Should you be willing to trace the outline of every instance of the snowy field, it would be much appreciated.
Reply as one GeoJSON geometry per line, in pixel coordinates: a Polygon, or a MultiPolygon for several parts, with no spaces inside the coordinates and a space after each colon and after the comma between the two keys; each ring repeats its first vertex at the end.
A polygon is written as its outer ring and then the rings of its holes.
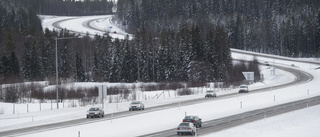
{"type": "MultiPolygon", "coordinates": [[[[306,63],[297,63],[290,61],[276,60],[265,57],[257,57],[260,62],[268,62],[272,64],[296,68],[308,72],[314,76],[314,80],[307,83],[295,85],[284,89],[272,90],[266,92],[251,94],[240,94],[236,97],[224,99],[217,99],[211,102],[202,103],[169,109],[110,120],[81,125],[76,125],[69,127],[25,135],[20,135],[27,137],[54,137],[59,136],[63,137],[78,136],[79,132],[82,137],[88,137],[92,136],[99,137],[118,137],[137,136],[177,127],[186,113],[197,115],[206,121],[241,113],[248,111],[308,98],[320,95],[319,82],[320,84],[320,70],[315,70],[318,66],[306,63]],[[242,109],[240,106],[240,101],[242,104],[242,109]]],[[[318,137],[320,124],[320,106],[315,106],[273,117],[268,117],[265,119],[245,124],[240,126],[204,136],[209,137],[213,136],[218,137],[262,137],[266,136],[277,137],[318,137]]],[[[82,107],[68,107],[62,108],[65,104],[59,104],[61,109],[51,109],[51,103],[43,104],[43,109],[39,111],[40,103],[29,105],[30,112],[25,112],[26,104],[17,104],[15,107],[15,114],[13,114],[13,104],[4,103],[0,103],[0,109],[4,114],[0,116],[0,131],[4,131],[18,128],[38,125],[58,122],[81,118],[85,118],[86,112],[90,106],[82,107]]],[[[175,91],[162,91],[139,93],[139,99],[144,101],[147,109],[148,107],[197,98],[204,98],[204,94],[205,88],[194,89],[198,94],[187,96],[176,96],[175,91]],[[144,96],[154,96],[163,92],[163,97],[156,99],[144,98],[144,96]]],[[[250,89],[256,89],[285,83],[293,81],[295,78],[292,74],[277,69],[275,75],[271,75],[269,67],[263,66],[261,69],[265,79],[262,83],[257,83],[250,85],[250,89]]],[[[105,103],[105,113],[111,114],[116,112],[127,111],[129,102],[124,101],[119,103],[105,103]]],[[[233,53],[232,58],[239,59],[252,60],[253,57],[248,55],[233,53]]],[[[220,90],[217,95],[236,93],[238,89],[230,89],[228,90],[220,90]]],[[[88,21],[93,19],[100,20],[95,22],[105,22],[99,17],[82,17],[83,22],[88,21]]],[[[51,18],[46,18],[43,22],[44,26],[49,28],[51,18]]],[[[66,19],[69,17],[54,17],[54,20],[66,19]]],[[[93,83],[87,83],[88,86],[93,83]]],[[[78,84],[84,85],[83,82],[78,84]]],[[[108,29],[108,27],[100,29],[108,29]]],[[[82,24],[80,20],[78,23],[82,24]]]]}
{"type": "Polygon", "coordinates": [[[319,115],[320,113],[320,107],[319,105],[295,111],[277,116],[268,118],[233,128],[229,129],[216,133],[203,136],[204,137],[261,137],[319,137],[320,119],[319,115]]]}

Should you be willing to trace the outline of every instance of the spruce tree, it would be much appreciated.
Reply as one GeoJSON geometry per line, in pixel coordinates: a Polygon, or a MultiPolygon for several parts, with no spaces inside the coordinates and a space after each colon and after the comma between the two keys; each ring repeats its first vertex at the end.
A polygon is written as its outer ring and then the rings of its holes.
{"type": "Polygon", "coordinates": [[[318,57],[320,57],[320,10],[318,13],[315,28],[316,26],[315,31],[315,51],[318,57]]]}
{"type": "Polygon", "coordinates": [[[122,62],[123,67],[122,68],[121,75],[121,79],[125,82],[135,82],[137,78],[137,68],[134,60],[135,57],[133,53],[133,49],[130,45],[129,43],[128,34],[122,43],[123,47],[123,52],[124,56],[122,62]]]}
{"type": "Polygon", "coordinates": [[[31,56],[30,41],[27,41],[25,44],[25,49],[23,58],[22,67],[22,72],[23,76],[26,81],[30,81],[32,78],[31,65],[32,59],[31,61],[31,56]]]}
{"type": "Polygon", "coordinates": [[[13,39],[13,36],[11,32],[7,32],[4,55],[3,55],[1,60],[2,60],[3,69],[4,73],[5,79],[9,78],[13,78],[14,81],[19,80],[20,70],[19,60],[18,59],[15,53],[15,47],[16,49],[15,43],[13,39]]]}
{"type": "Polygon", "coordinates": [[[68,79],[71,74],[72,70],[71,71],[72,66],[71,65],[71,60],[70,62],[71,58],[70,51],[70,46],[67,42],[67,40],[64,40],[62,45],[61,46],[61,50],[57,50],[60,51],[60,55],[57,56],[61,58],[58,58],[59,76],[59,77],[64,78],[66,79],[67,77],[68,79]]]}
{"type": "Polygon", "coordinates": [[[55,76],[55,46],[53,37],[56,35],[55,32],[51,32],[49,29],[45,29],[44,35],[43,33],[41,37],[41,39],[39,45],[41,48],[39,55],[41,56],[41,60],[40,60],[42,65],[43,73],[43,77],[45,78],[49,78],[55,76]]]}
{"type": "Polygon", "coordinates": [[[86,81],[85,73],[82,61],[82,59],[79,55],[77,51],[76,56],[76,62],[75,73],[76,73],[75,77],[75,81],[79,82],[83,82],[86,81]]]}
{"type": "Polygon", "coordinates": [[[110,82],[119,82],[120,80],[120,75],[122,71],[121,66],[122,60],[121,62],[120,49],[120,41],[119,39],[115,39],[115,41],[114,41],[112,46],[111,49],[112,58],[110,66],[110,75],[109,73],[110,79],[109,77],[110,82]]]}
{"type": "Polygon", "coordinates": [[[37,81],[42,80],[42,67],[40,63],[40,60],[37,47],[35,46],[35,42],[32,46],[31,53],[31,66],[30,64],[31,70],[31,80],[37,81]]]}

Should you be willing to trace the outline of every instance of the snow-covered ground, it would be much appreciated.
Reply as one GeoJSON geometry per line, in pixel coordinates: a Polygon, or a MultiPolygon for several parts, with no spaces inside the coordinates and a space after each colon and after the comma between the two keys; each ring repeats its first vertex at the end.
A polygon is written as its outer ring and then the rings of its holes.
{"type": "Polygon", "coordinates": [[[236,127],[219,132],[203,136],[204,137],[261,137],[319,137],[320,119],[319,115],[320,113],[320,105],[317,106],[309,107],[301,110],[295,111],[277,116],[268,118],[254,122],[246,124],[236,127]]]}
{"type": "MultiPolygon", "coordinates": [[[[163,130],[175,128],[179,124],[186,113],[200,116],[205,121],[211,120],[248,111],[267,107],[293,101],[312,97],[320,95],[319,85],[320,81],[320,70],[315,70],[318,66],[306,63],[296,63],[291,61],[277,60],[264,57],[257,57],[260,62],[267,62],[278,65],[292,67],[308,72],[314,76],[314,80],[310,82],[289,87],[284,89],[271,90],[267,92],[251,94],[240,94],[236,97],[224,99],[219,99],[209,102],[180,107],[176,106],[175,108],[120,118],[118,118],[114,115],[115,119],[93,123],[62,128],[21,136],[43,137],[41,136],[52,137],[61,136],[63,137],[76,136],[80,133],[81,137],[96,136],[96,137],[103,136],[117,137],[122,136],[137,136],[163,130]],[[240,108],[240,101],[242,105],[240,108]]],[[[302,137],[300,136],[315,137],[319,136],[320,118],[318,117],[320,113],[320,106],[315,106],[273,117],[268,117],[264,119],[219,132],[210,134],[204,136],[252,137],[274,136],[302,137]]],[[[0,116],[0,131],[57,122],[62,121],[81,118],[85,118],[86,111],[89,106],[83,107],[71,107],[60,109],[48,109],[40,111],[34,111],[28,113],[21,109],[15,111],[20,113],[10,114],[12,111],[12,104],[0,103],[0,113],[2,109],[5,114],[0,116]]],[[[199,88],[197,95],[183,96],[176,96],[174,91],[162,92],[164,91],[141,93],[140,99],[145,102],[146,108],[163,104],[196,98],[204,98],[204,89],[199,88]],[[144,98],[145,94],[152,96],[161,92],[165,93],[164,97],[156,99],[144,98]]],[[[250,85],[250,89],[261,88],[293,81],[295,77],[289,73],[277,69],[275,75],[271,75],[270,69],[264,65],[261,69],[265,79],[264,83],[257,83],[250,85]]],[[[105,109],[106,113],[113,113],[121,111],[128,111],[128,106],[129,102],[122,102],[120,103],[105,103],[105,109]]],[[[232,57],[238,59],[252,60],[252,56],[243,54],[233,53],[232,57]]],[[[237,92],[237,88],[236,89],[220,90],[216,95],[228,94],[237,92]]],[[[50,103],[43,106],[51,107],[50,103]]],[[[85,21],[93,19],[88,17],[85,21]]],[[[38,104],[33,107],[39,108],[38,104]]]]}

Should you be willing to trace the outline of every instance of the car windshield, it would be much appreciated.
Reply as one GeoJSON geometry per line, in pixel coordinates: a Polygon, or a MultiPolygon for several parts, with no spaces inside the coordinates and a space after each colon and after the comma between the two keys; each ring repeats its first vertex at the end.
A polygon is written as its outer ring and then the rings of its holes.
{"type": "Polygon", "coordinates": [[[247,88],[247,86],[240,86],[240,88],[247,88]]]}
{"type": "Polygon", "coordinates": [[[185,119],[194,119],[196,117],[192,116],[185,116],[185,119]]]}
{"type": "Polygon", "coordinates": [[[140,102],[139,101],[135,101],[130,104],[140,104],[140,102]]]}
{"type": "Polygon", "coordinates": [[[207,93],[213,93],[213,91],[207,91],[207,93]]]}
{"type": "Polygon", "coordinates": [[[96,108],[90,108],[89,111],[98,111],[100,109],[96,108]]]}
{"type": "Polygon", "coordinates": [[[182,123],[178,126],[189,126],[189,123],[182,123]]]}

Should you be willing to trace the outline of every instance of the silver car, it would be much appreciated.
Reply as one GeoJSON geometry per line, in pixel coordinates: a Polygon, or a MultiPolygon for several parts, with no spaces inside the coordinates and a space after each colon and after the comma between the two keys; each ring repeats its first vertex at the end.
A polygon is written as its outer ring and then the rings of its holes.
{"type": "Polygon", "coordinates": [[[86,116],[88,117],[86,118],[100,117],[104,117],[104,110],[100,107],[91,107],[87,112],[86,116]]]}
{"type": "Polygon", "coordinates": [[[193,123],[186,122],[182,122],[184,123],[180,123],[176,130],[178,135],[183,134],[189,134],[194,135],[197,131],[196,125],[195,127],[193,123]]]}
{"type": "Polygon", "coordinates": [[[206,91],[205,99],[207,97],[216,97],[216,93],[212,90],[210,90],[206,91]]]}
{"type": "Polygon", "coordinates": [[[240,85],[239,89],[239,93],[248,93],[249,91],[248,85],[240,85]]]}
{"type": "Polygon", "coordinates": [[[142,101],[134,101],[130,103],[129,107],[129,111],[138,110],[144,110],[144,106],[145,107],[142,101]]]}

